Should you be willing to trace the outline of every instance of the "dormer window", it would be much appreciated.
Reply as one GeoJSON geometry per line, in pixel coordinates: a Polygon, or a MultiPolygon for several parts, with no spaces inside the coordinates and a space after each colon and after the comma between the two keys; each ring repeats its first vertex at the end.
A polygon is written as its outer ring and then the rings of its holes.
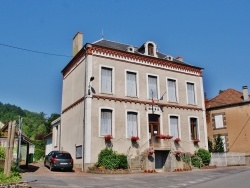
{"type": "Polygon", "coordinates": [[[135,51],[133,46],[128,46],[130,47],[127,47],[126,51],[129,52],[134,53],[134,51],[135,51]]]}
{"type": "Polygon", "coordinates": [[[157,48],[156,44],[152,41],[147,41],[149,42],[144,43],[138,50],[139,53],[150,56],[157,57],[158,57],[157,52],[157,48]]]}
{"type": "Polygon", "coordinates": [[[148,55],[153,56],[154,56],[154,45],[152,43],[148,43],[148,55]]]}

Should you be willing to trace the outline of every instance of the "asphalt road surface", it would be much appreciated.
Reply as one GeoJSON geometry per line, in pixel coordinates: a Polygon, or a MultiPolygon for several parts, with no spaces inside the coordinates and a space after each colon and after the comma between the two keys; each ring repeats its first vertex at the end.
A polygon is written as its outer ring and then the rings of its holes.
{"type": "Polygon", "coordinates": [[[135,188],[139,187],[150,188],[182,188],[180,187],[195,188],[250,188],[250,167],[247,166],[218,168],[214,169],[183,172],[159,173],[154,173],[150,174],[146,173],[128,174],[117,174],[113,175],[109,174],[91,174],[78,171],[72,172],[50,171],[40,163],[35,164],[31,164],[30,169],[22,174],[24,181],[28,181],[29,186],[33,188],[77,188],[135,188]]]}

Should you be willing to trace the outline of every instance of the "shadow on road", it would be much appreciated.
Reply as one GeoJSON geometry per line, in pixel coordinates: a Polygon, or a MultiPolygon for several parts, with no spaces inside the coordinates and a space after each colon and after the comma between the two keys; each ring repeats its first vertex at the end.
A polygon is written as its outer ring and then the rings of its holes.
{"type": "Polygon", "coordinates": [[[25,165],[20,165],[20,168],[22,173],[31,172],[36,172],[40,167],[36,165],[32,164],[29,164],[28,167],[25,165]]]}

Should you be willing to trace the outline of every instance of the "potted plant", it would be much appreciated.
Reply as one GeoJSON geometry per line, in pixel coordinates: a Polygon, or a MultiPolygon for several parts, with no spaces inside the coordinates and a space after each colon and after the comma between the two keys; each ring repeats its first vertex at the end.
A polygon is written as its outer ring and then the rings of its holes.
{"type": "Polygon", "coordinates": [[[132,136],[131,139],[132,142],[135,142],[140,139],[139,138],[138,136],[132,136]]]}
{"type": "Polygon", "coordinates": [[[154,154],[154,149],[153,148],[149,148],[147,151],[148,155],[150,155],[150,156],[154,154]]]}
{"type": "Polygon", "coordinates": [[[179,143],[180,142],[180,138],[175,138],[174,141],[175,143],[179,143]]]}
{"type": "Polygon", "coordinates": [[[169,135],[168,135],[167,134],[166,139],[172,139],[174,137],[169,135]]]}
{"type": "Polygon", "coordinates": [[[197,144],[201,141],[198,139],[193,139],[193,143],[196,144],[197,144]]]}
{"type": "Polygon", "coordinates": [[[166,136],[161,134],[157,135],[156,134],[156,138],[161,139],[165,139],[166,136]]]}
{"type": "Polygon", "coordinates": [[[174,152],[174,154],[177,158],[178,157],[180,156],[182,152],[177,150],[177,151],[174,152]]]}
{"type": "Polygon", "coordinates": [[[112,135],[105,135],[104,137],[105,141],[109,141],[113,138],[112,135]]]}

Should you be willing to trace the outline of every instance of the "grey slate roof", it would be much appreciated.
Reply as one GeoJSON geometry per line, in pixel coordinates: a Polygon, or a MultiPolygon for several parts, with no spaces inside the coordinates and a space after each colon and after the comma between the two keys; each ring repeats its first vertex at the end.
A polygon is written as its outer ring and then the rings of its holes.
{"type": "MultiPolygon", "coordinates": [[[[92,44],[99,46],[115,49],[121,51],[126,51],[128,47],[132,47],[131,46],[131,45],[124,44],[120,43],[107,40],[103,39],[100,40],[93,43],[92,44]]],[[[167,55],[159,52],[157,52],[157,54],[158,58],[163,59],[165,59],[167,55]]],[[[132,46],[135,49],[135,54],[138,54],[145,55],[139,52],[139,51],[142,47],[139,48],[137,47],[132,46]]],[[[183,64],[188,65],[190,65],[186,63],[178,60],[174,58],[173,61],[173,62],[183,64]]]]}

